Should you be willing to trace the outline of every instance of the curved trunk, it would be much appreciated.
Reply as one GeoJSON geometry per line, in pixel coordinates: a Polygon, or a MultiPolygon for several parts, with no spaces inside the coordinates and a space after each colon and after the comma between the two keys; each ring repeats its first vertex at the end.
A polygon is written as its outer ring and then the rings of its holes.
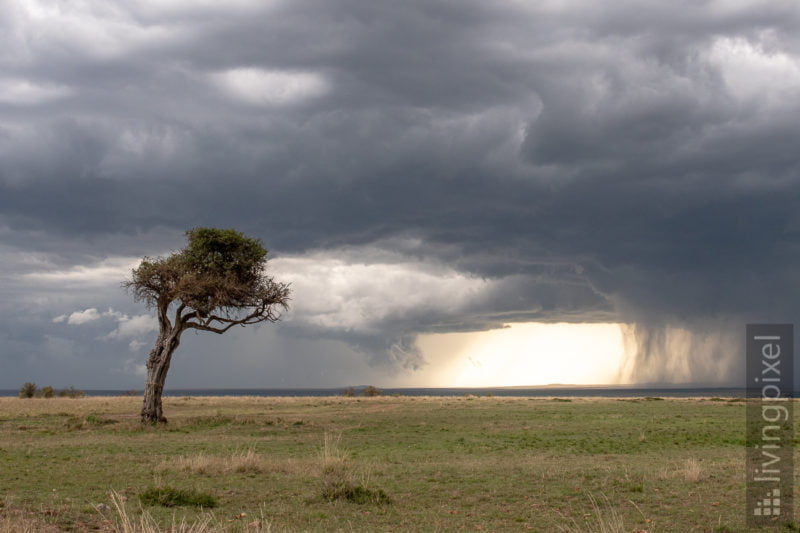
{"type": "Polygon", "coordinates": [[[141,422],[146,423],[166,423],[167,419],[163,416],[162,403],[162,396],[172,354],[179,345],[180,330],[176,328],[172,331],[160,333],[155,346],[151,351],[146,365],[147,369],[147,378],[144,393],[143,405],[141,413],[141,422]]]}

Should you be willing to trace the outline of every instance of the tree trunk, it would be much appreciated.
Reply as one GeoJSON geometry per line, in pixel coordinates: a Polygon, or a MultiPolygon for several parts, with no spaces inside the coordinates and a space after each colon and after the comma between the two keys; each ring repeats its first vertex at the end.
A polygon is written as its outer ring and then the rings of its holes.
{"type": "Polygon", "coordinates": [[[155,346],[151,351],[146,365],[147,369],[147,378],[144,393],[143,405],[141,413],[141,423],[166,423],[167,419],[163,416],[162,403],[162,396],[172,354],[179,345],[180,330],[176,329],[160,333],[155,346]]]}

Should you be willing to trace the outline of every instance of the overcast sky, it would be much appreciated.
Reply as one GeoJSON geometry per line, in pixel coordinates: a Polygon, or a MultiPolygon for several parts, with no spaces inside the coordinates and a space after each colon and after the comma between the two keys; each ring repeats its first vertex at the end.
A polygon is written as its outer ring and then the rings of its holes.
{"type": "Polygon", "coordinates": [[[422,333],[486,330],[517,322],[620,322],[626,325],[628,347],[639,346],[632,374],[637,381],[689,381],[737,384],[741,376],[745,322],[798,322],[800,295],[800,5],[795,1],[543,1],[158,0],[6,0],[0,7],[0,388],[18,388],[23,381],[89,388],[141,388],[143,364],[155,334],[149,313],[119,287],[140,257],[164,255],[183,246],[185,229],[197,226],[232,227],[262,239],[270,252],[270,271],[294,287],[292,309],[282,323],[217,335],[187,335],[175,358],[167,387],[307,387],[355,384],[431,384],[425,369],[437,365],[416,343],[422,333]]]}

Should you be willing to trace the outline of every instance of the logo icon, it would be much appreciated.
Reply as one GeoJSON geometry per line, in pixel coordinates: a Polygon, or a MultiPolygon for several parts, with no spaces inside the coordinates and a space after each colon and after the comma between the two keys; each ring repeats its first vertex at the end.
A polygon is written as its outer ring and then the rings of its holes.
{"type": "Polygon", "coordinates": [[[761,500],[755,502],[755,507],[753,510],[753,516],[775,516],[780,515],[780,489],[776,488],[768,492],[766,496],[761,500]]]}

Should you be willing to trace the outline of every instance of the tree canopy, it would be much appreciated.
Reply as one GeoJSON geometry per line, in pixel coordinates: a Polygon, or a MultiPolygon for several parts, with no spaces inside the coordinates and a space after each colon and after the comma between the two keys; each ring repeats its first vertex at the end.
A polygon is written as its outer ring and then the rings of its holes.
{"type": "Polygon", "coordinates": [[[159,319],[168,321],[167,312],[174,303],[178,306],[174,325],[182,324],[186,327],[221,333],[237,324],[251,324],[264,321],[276,321],[279,317],[274,307],[286,308],[290,291],[288,285],[276,282],[266,274],[267,251],[259,239],[250,238],[233,229],[196,228],[186,232],[188,243],[185,248],[169,256],[155,259],[145,257],[126,284],[136,299],[159,311],[159,319]]]}

